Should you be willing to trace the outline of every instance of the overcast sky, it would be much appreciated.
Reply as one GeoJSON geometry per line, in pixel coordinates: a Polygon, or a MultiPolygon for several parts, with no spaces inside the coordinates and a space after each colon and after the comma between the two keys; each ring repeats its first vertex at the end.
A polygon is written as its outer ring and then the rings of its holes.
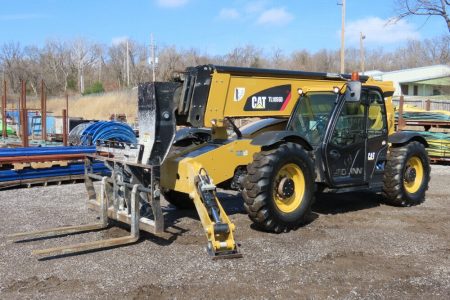
{"type": "MultiPolygon", "coordinates": [[[[212,55],[223,54],[233,48],[250,44],[269,51],[279,48],[288,53],[300,49],[306,49],[313,52],[323,48],[338,49],[340,45],[341,7],[336,4],[341,0],[298,0],[294,1],[258,0],[251,1],[237,0],[222,1],[216,0],[132,0],[125,1],[113,0],[25,0],[17,1],[0,0],[0,43],[17,41],[24,45],[41,45],[48,39],[69,39],[81,37],[107,44],[123,40],[128,37],[148,44],[152,31],[159,46],[175,45],[182,49],[195,48],[212,55]]],[[[347,30],[346,42],[349,47],[359,47],[359,34],[361,30],[366,36],[366,47],[371,48],[383,47],[388,51],[403,45],[408,39],[424,39],[448,33],[445,24],[437,17],[425,22],[426,18],[416,17],[403,20],[394,25],[387,25],[388,20],[395,15],[394,0],[347,0],[347,30]]]]}

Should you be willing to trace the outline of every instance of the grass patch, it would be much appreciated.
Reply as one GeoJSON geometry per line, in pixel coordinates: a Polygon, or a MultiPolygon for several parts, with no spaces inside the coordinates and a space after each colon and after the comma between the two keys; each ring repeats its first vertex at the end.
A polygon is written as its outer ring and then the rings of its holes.
{"type": "MultiPolygon", "coordinates": [[[[129,123],[135,122],[137,110],[137,89],[129,90],[98,94],[94,94],[83,96],[69,96],[69,117],[81,117],[86,119],[109,120],[112,114],[125,114],[129,123]]],[[[65,97],[49,98],[47,104],[47,112],[53,112],[55,116],[59,116],[64,108],[66,102],[65,97]]],[[[27,107],[32,108],[40,108],[40,103],[37,99],[33,100],[30,99],[27,104],[27,107]]]]}

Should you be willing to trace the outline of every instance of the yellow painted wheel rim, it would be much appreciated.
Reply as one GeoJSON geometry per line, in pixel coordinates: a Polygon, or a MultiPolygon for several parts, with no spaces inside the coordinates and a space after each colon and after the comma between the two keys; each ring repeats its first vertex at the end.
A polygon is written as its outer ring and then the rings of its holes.
{"type": "Polygon", "coordinates": [[[297,209],[300,205],[303,199],[305,191],[305,178],[303,173],[299,166],[293,163],[283,166],[278,172],[275,178],[273,192],[273,198],[276,205],[279,210],[284,213],[289,213],[297,209]],[[278,191],[278,183],[284,178],[292,180],[294,185],[294,191],[292,195],[288,197],[283,197],[278,191]]]}
{"type": "Polygon", "coordinates": [[[424,176],[424,168],[422,162],[420,158],[416,156],[412,156],[407,162],[407,163],[405,167],[405,173],[404,178],[409,169],[414,169],[415,171],[415,176],[414,180],[407,181],[406,177],[404,180],[404,187],[406,191],[407,192],[411,194],[416,193],[420,188],[422,184],[424,176]]]}

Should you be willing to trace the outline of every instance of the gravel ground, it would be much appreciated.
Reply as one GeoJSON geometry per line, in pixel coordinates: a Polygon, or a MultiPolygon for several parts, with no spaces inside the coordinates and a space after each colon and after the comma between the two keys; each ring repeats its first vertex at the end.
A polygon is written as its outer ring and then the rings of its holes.
{"type": "Polygon", "coordinates": [[[84,254],[41,261],[30,255],[31,250],[126,235],[127,231],[122,228],[114,227],[101,231],[21,243],[7,243],[5,236],[11,233],[65,225],[89,223],[95,220],[95,214],[87,211],[84,200],[86,196],[83,184],[42,187],[1,191],[2,215],[0,222],[0,299],[42,298],[46,299],[79,298],[171,299],[176,298],[216,299],[231,298],[323,299],[327,298],[356,299],[362,298],[421,299],[450,299],[450,221],[449,186],[450,166],[433,166],[432,179],[425,203],[417,207],[397,208],[379,204],[379,196],[367,194],[324,195],[319,197],[313,209],[313,222],[288,234],[270,234],[255,230],[244,212],[241,198],[228,194],[222,194],[223,203],[232,220],[237,225],[236,238],[241,244],[244,257],[240,259],[211,261],[204,250],[205,241],[196,212],[168,210],[168,232],[161,237],[145,234],[137,244],[84,254]]]}

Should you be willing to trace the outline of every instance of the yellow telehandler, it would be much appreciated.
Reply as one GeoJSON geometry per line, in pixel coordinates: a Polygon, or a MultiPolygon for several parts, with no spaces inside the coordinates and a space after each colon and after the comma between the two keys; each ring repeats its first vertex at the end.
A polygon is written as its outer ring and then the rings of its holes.
{"type": "Polygon", "coordinates": [[[89,197],[88,206],[101,212],[99,223],[15,234],[14,239],[44,235],[86,231],[107,227],[109,218],[131,224],[131,236],[36,251],[35,254],[50,255],[70,253],[135,242],[139,237],[139,229],[156,234],[164,232],[164,214],[159,202],[161,194],[172,204],[181,209],[195,207],[200,218],[207,240],[207,252],[214,258],[241,256],[233,235],[235,228],[221,205],[216,193],[216,187],[241,191],[245,208],[251,220],[262,230],[280,233],[295,229],[304,223],[317,192],[330,192],[337,193],[364,190],[383,193],[387,203],[399,206],[419,205],[424,199],[430,178],[429,159],[425,150],[427,143],[420,135],[408,132],[394,132],[394,111],[391,99],[394,89],[391,82],[380,82],[366,76],[339,74],[203,65],[189,68],[177,75],[173,81],[140,84],[138,99],[139,143],[131,145],[104,140],[97,145],[98,151],[109,155],[87,157],[85,181],[89,197]],[[90,165],[93,160],[102,160],[111,170],[111,177],[99,177],[91,172],[90,165]],[[242,127],[237,127],[236,122],[243,118],[257,120],[242,127]],[[99,193],[94,188],[93,180],[101,180],[99,193]]]}

